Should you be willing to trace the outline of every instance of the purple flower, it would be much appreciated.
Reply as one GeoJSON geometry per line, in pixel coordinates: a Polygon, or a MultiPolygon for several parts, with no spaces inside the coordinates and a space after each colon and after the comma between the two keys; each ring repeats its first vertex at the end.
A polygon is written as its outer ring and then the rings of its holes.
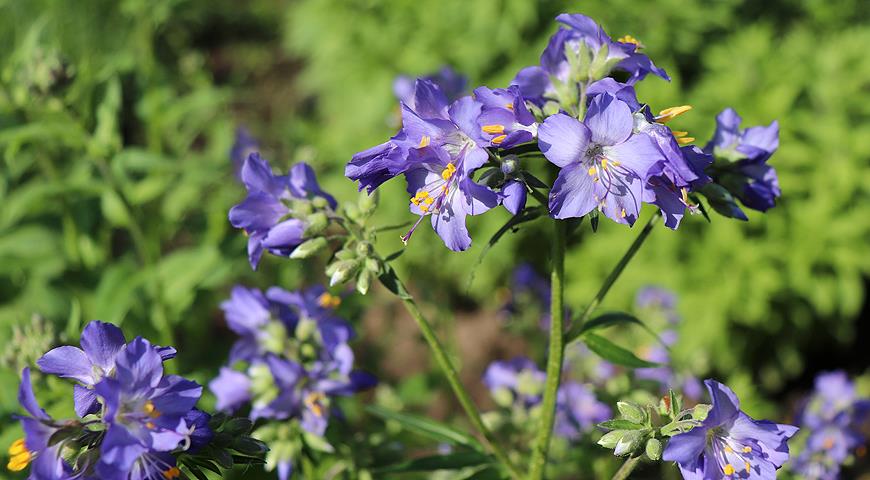
{"type": "Polygon", "coordinates": [[[663,453],[663,460],[677,462],[684,480],[699,480],[733,478],[752,479],[775,479],[777,469],[788,459],[789,452],[787,442],[797,431],[797,427],[765,421],[756,421],[741,411],[738,398],[727,386],[713,380],[705,380],[706,385],[711,397],[712,407],[703,423],[687,432],[678,434],[671,438],[663,453]]]}
{"type": "Polygon", "coordinates": [[[550,214],[556,218],[582,217],[596,208],[618,223],[633,224],[638,216],[648,171],[663,158],[661,152],[648,135],[633,133],[633,116],[629,105],[609,94],[600,94],[593,99],[583,122],[562,113],[548,117],[539,129],[539,146],[547,159],[562,168],[550,193],[550,214]]]}
{"type": "Polygon", "coordinates": [[[194,428],[185,420],[199,399],[202,388],[194,382],[175,375],[164,376],[162,361],[159,351],[146,340],[138,336],[117,355],[114,378],[104,378],[96,384],[95,391],[103,401],[105,409],[103,419],[108,425],[101,447],[100,460],[96,468],[100,478],[111,480],[133,478],[158,478],[159,473],[170,479],[177,470],[171,457],[160,453],[189,447],[194,428]]]}
{"type": "Polygon", "coordinates": [[[666,72],[653,64],[649,57],[639,52],[641,45],[636,39],[627,35],[614,42],[592,18],[580,14],[561,14],[555,19],[564,25],[551,38],[548,45],[541,56],[540,66],[528,67],[520,71],[512,83],[518,86],[524,97],[540,105],[549,99],[557,100],[557,86],[553,85],[552,78],[563,84],[585,82],[587,78],[576,78],[566,52],[577,54],[584,45],[595,59],[595,63],[604,67],[607,71],[593,72],[598,76],[603,77],[610,73],[611,67],[629,73],[628,84],[632,85],[643,79],[647,74],[652,73],[666,80],[670,80],[666,72]]]}
{"type": "Polygon", "coordinates": [[[518,87],[513,86],[506,89],[490,89],[486,87],[480,87],[474,90],[475,99],[483,105],[478,121],[485,139],[489,140],[489,146],[507,149],[519,144],[532,141],[536,135],[538,126],[533,115],[529,111],[518,87]]]}
{"type": "Polygon", "coordinates": [[[19,404],[32,416],[17,416],[24,430],[25,438],[14,441],[9,450],[10,460],[7,466],[9,470],[17,472],[23,470],[31,464],[30,479],[39,480],[57,480],[74,478],[72,470],[60,455],[60,451],[63,446],[63,441],[51,446],[47,445],[51,437],[59,428],[45,411],[39,405],[33,392],[29,368],[24,368],[22,372],[22,378],[18,393],[19,404]]]}
{"type": "Polygon", "coordinates": [[[557,396],[557,405],[554,432],[558,435],[572,441],[578,441],[582,434],[592,429],[594,425],[610,418],[612,411],[607,405],[597,400],[593,392],[580,383],[574,382],[563,382],[559,389],[557,396]]]}
{"type": "Polygon", "coordinates": [[[336,202],[332,196],[321,190],[311,167],[304,163],[299,163],[293,166],[289,174],[285,176],[277,176],[273,174],[270,165],[255,152],[247,158],[242,168],[242,180],[249,194],[240,204],[233,206],[229,213],[229,220],[234,227],[243,229],[248,236],[248,255],[251,266],[256,269],[264,249],[277,256],[289,256],[297,246],[306,239],[306,230],[309,226],[304,217],[304,212],[295,210],[295,205],[308,205],[309,201],[317,198],[325,200],[329,207],[335,208],[336,202]]]}
{"type": "MultiPolygon", "coordinates": [[[[125,348],[126,342],[123,332],[113,324],[96,321],[90,321],[83,330],[80,341],[81,349],[71,346],[62,346],[51,350],[36,361],[42,372],[76,380],[79,384],[74,385],[74,399],[76,413],[81,417],[97,411],[99,407],[94,387],[101,379],[114,374],[116,356],[125,348]]],[[[171,347],[155,347],[163,361],[174,358],[176,351],[171,347]]]]}
{"type": "Polygon", "coordinates": [[[546,374],[537,367],[533,361],[525,357],[517,357],[507,361],[496,361],[490,364],[484,374],[483,381],[497,403],[504,406],[515,404],[528,408],[540,403],[546,378],[546,374]]]}
{"type": "MultiPolygon", "coordinates": [[[[451,102],[462,96],[465,90],[468,79],[448,66],[444,66],[436,73],[419,78],[433,83],[443,92],[447,99],[451,102]]],[[[415,87],[416,79],[406,75],[398,75],[394,81],[393,86],[394,94],[399,101],[409,105],[413,110],[414,106],[415,87]]]]}
{"type": "Polygon", "coordinates": [[[229,154],[232,163],[234,168],[234,174],[241,182],[242,178],[241,174],[244,163],[251,154],[259,151],[259,145],[256,139],[250,134],[246,128],[242,127],[238,127],[235,131],[235,138],[229,154]]]}
{"type": "Polygon", "coordinates": [[[717,125],[714,136],[704,149],[706,153],[735,160],[730,164],[717,164],[714,170],[714,181],[723,186],[741,201],[746,207],[761,211],[765,211],[775,206],[775,199],[781,195],[776,171],[766,163],[779,146],[779,129],[778,122],[774,121],[768,126],[758,126],[740,130],[741,117],[732,108],[727,108],[716,117],[717,125]]]}

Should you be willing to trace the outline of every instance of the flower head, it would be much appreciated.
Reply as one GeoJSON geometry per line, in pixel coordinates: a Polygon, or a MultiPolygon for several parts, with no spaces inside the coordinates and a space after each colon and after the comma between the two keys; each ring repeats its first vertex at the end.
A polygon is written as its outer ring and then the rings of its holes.
{"type": "Polygon", "coordinates": [[[561,383],[557,396],[557,406],[554,431],[557,435],[572,441],[578,440],[582,434],[592,429],[594,425],[610,418],[612,412],[609,406],[599,401],[591,390],[579,383],[570,381],[561,383]]]}
{"type": "MultiPolygon", "coordinates": [[[[433,83],[443,92],[448,101],[453,101],[462,96],[465,91],[468,79],[448,66],[444,66],[438,72],[419,78],[433,83]]],[[[393,83],[393,90],[394,94],[398,100],[413,108],[414,104],[415,88],[416,79],[406,75],[398,75],[393,83]]]]}
{"type": "Polygon", "coordinates": [[[298,163],[292,167],[288,176],[277,176],[273,174],[270,165],[255,152],[248,156],[242,168],[242,180],[248,191],[247,197],[239,204],[233,207],[229,213],[229,220],[234,227],[243,229],[248,237],[248,256],[252,268],[256,268],[264,250],[279,256],[289,256],[297,246],[305,240],[312,225],[309,220],[313,215],[313,206],[317,200],[334,209],[336,205],[334,198],[320,188],[311,167],[304,163],[298,163]]]}
{"type": "Polygon", "coordinates": [[[738,398],[727,386],[713,380],[705,380],[712,402],[712,407],[703,423],[684,433],[677,434],[670,439],[662,457],[665,461],[673,461],[677,463],[685,480],[728,479],[775,479],[775,472],[788,458],[789,452],[787,442],[797,431],[797,427],[765,421],[756,421],[741,411],[738,398]]]}
{"type": "Polygon", "coordinates": [[[539,129],[539,145],[547,159],[562,168],[550,193],[550,214],[556,218],[582,217],[596,208],[614,221],[631,225],[638,217],[645,183],[650,169],[662,160],[662,153],[648,135],[633,132],[633,117],[629,104],[607,93],[596,96],[591,102],[584,122],[561,113],[548,117],[539,129]]]}
{"type": "Polygon", "coordinates": [[[17,417],[23,428],[25,436],[13,442],[8,451],[10,458],[7,468],[15,472],[22,471],[30,465],[31,469],[30,478],[35,479],[57,480],[72,478],[72,469],[61,456],[62,442],[49,446],[49,440],[59,428],[48,414],[41,408],[34,395],[29,368],[23,368],[18,394],[19,404],[31,415],[17,417]]]}
{"type": "Polygon", "coordinates": [[[517,357],[506,361],[496,361],[490,364],[483,376],[483,382],[489,390],[495,401],[500,405],[507,406],[514,404],[529,408],[540,403],[542,397],[546,375],[533,361],[525,357],[517,357]]]}

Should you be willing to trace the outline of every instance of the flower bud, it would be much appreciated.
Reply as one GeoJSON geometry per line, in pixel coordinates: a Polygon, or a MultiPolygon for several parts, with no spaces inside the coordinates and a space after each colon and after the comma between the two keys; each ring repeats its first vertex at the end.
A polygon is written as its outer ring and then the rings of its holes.
{"type": "Polygon", "coordinates": [[[367,242],[360,242],[356,247],[357,256],[365,258],[370,256],[373,251],[373,248],[371,244],[367,242]]]}
{"type": "Polygon", "coordinates": [[[359,267],[359,262],[351,260],[343,260],[333,264],[335,267],[330,277],[330,282],[329,286],[331,287],[337,284],[346,282],[355,274],[359,267]]]}
{"type": "Polygon", "coordinates": [[[315,197],[311,199],[311,204],[314,208],[318,209],[322,209],[327,208],[329,204],[326,198],[319,196],[315,196],[315,197]]]}
{"type": "Polygon", "coordinates": [[[356,286],[357,291],[362,295],[366,295],[370,287],[372,275],[371,271],[366,269],[362,269],[357,277],[356,286]]]}
{"type": "Polygon", "coordinates": [[[623,456],[634,452],[640,445],[645,435],[645,431],[641,430],[628,430],[617,443],[614,449],[614,455],[619,456],[623,456]]]}
{"type": "Polygon", "coordinates": [[[637,424],[642,424],[646,422],[647,416],[643,409],[633,403],[621,401],[617,403],[617,408],[624,419],[637,424]]]}
{"type": "Polygon", "coordinates": [[[327,240],[321,236],[304,242],[291,252],[289,258],[294,259],[303,259],[311,257],[324,248],[327,244],[327,240]]]}
{"type": "Polygon", "coordinates": [[[645,450],[646,454],[651,460],[656,461],[660,459],[662,454],[663,447],[662,446],[662,442],[656,438],[652,438],[647,441],[645,450]]]}
{"type": "Polygon", "coordinates": [[[517,155],[510,154],[502,158],[501,168],[502,174],[508,175],[516,171],[519,165],[519,159],[517,155]]]}
{"type": "Polygon", "coordinates": [[[513,395],[509,389],[505,387],[500,387],[495,389],[491,392],[494,402],[498,405],[502,407],[510,407],[513,403],[514,400],[513,395]]]}
{"type": "Polygon", "coordinates": [[[371,272],[376,275],[380,273],[380,266],[377,260],[373,258],[367,258],[364,265],[366,270],[371,272]]]}
{"type": "Polygon", "coordinates": [[[622,438],[629,430],[614,430],[607,433],[602,436],[597,443],[603,447],[610,449],[615,448],[618,443],[622,438]]]}
{"type": "Polygon", "coordinates": [[[365,191],[360,192],[360,193],[357,205],[361,214],[367,216],[374,212],[377,206],[379,198],[379,193],[380,192],[376,191],[370,194],[365,191]]]}
{"type": "Polygon", "coordinates": [[[305,221],[307,225],[303,234],[305,238],[313,237],[324,231],[328,225],[329,220],[325,213],[321,212],[317,212],[306,217],[305,221]]]}
{"type": "Polygon", "coordinates": [[[317,329],[317,325],[316,322],[308,318],[301,318],[297,324],[295,331],[295,335],[298,340],[304,341],[310,339],[317,329]]]}
{"type": "Polygon", "coordinates": [[[701,421],[705,420],[708,414],[712,407],[711,405],[707,404],[698,404],[693,408],[692,413],[692,418],[696,420],[701,421]]]}

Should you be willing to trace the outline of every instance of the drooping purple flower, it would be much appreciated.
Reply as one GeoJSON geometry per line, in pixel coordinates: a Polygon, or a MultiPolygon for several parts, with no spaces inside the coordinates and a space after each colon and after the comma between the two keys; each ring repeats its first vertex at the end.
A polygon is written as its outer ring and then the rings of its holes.
{"type": "Polygon", "coordinates": [[[305,163],[298,163],[292,167],[289,175],[281,176],[274,175],[268,162],[255,152],[247,158],[242,168],[242,180],[248,191],[247,197],[239,204],[232,207],[229,213],[229,220],[234,227],[243,229],[248,237],[248,256],[251,265],[255,270],[264,250],[278,256],[289,256],[297,246],[303,242],[308,225],[304,218],[296,218],[293,206],[294,201],[305,202],[318,198],[324,199],[331,208],[335,208],[336,204],[335,199],[319,187],[313,169],[305,163]]]}
{"type": "Polygon", "coordinates": [[[547,118],[539,129],[539,146],[547,159],[561,168],[550,194],[550,215],[560,219],[583,216],[596,208],[618,223],[633,225],[638,216],[645,183],[650,169],[662,160],[662,153],[648,135],[633,133],[633,116],[629,105],[609,94],[600,94],[593,99],[583,122],[564,114],[557,114],[547,118]]]}
{"type": "Polygon", "coordinates": [[[541,402],[546,375],[533,361],[525,357],[516,357],[510,360],[492,362],[484,373],[483,381],[498,404],[515,404],[529,408],[541,402]]]}
{"type": "Polygon", "coordinates": [[[49,447],[49,439],[59,428],[45,411],[41,408],[34,395],[29,368],[24,368],[22,372],[22,378],[18,393],[18,399],[20,404],[31,416],[16,416],[21,423],[25,435],[23,439],[16,440],[9,449],[10,459],[7,468],[16,472],[24,470],[27,466],[31,465],[29,479],[38,480],[62,480],[74,478],[72,469],[61,457],[60,451],[63,446],[63,441],[49,447]]]}
{"type": "Polygon", "coordinates": [[[235,135],[234,142],[231,148],[229,155],[234,168],[234,174],[238,180],[242,180],[241,174],[244,163],[251,154],[259,151],[259,146],[258,142],[249,132],[245,127],[238,127],[235,131],[235,135]]]}
{"type": "Polygon", "coordinates": [[[100,450],[100,460],[95,469],[101,478],[109,480],[124,480],[132,475],[136,478],[157,478],[158,473],[170,478],[176,471],[174,461],[161,453],[189,447],[191,436],[194,430],[185,419],[198,401],[203,389],[194,382],[175,375],[164,375],[162,361],[158,350],[145,339],[137,337],[117,356],[114,377],[106,377],[96,384],[95,390],[102,400],[105,408],[103,420],[108,426],[100,450]]]}
{"type": "Polygon", "coordinates": [[[769,126],[757,126],[740,130],[741,117],[732,108],[727,108],[716,117],[717,125],[713,138],[704,148],[705,153],[736,160],[729,164],[717,164],[714,170],[714,181],[723,186],[741,201],[746,207],[761,211],[765,211],[775,206],[775,201],[781,194],[776,171],[766,163],[779,146],[779,122],[773,121],[769,126]]]}
{"type": "MultiPolygon", "coordinates": [[[[519,72],[512,84],[517,85],[525,98],[541,106],[546,100],[558,100],[556,95],[557,87],[553,83],[553,79],[571,88],[571,82],[587,81],[585,78],[572,78],[571,68],[566,51],[576,54],[585,45],[596,59],[596,63],[629,73],[628,84],[632,85],[643,79],[647,74],[652,73],[666,80],[671,80],[666,72],[653,64],[649,57],[639,52],[641,45],[637,40],[628,35],[614,42],[593,19],[580,14],[561,14],[555,19],[563,24],[551,38],[541,57],[540,66],[527,67],[519,72]]],[[[608,75],[609,71],[598,72],[603,75],[608,75]]]]}
{"type": "MultiPolygon", "coordinates": [[[[80,339],[81,349],[73,346],[62,346],[51,350],[36,361],[42,372],[79,381],[74,387],[75,412],[81,417],[98,410],[99,406],[94,387],[102,378],[113,375],[117,355],[125,348],[126,340],[122,331],[115,325],[98,321],[90,321],[83,330],[80,339]]],[[[176,351],[171,347],[155,347],[163,361],[174,358],[176,351]]]]}
{"type": "Polygon", "coordinates": [[[776,471],[788,459],[789,451],[787,441],[798,431],[797,427],[765,421],[756,421],[741,411],[738,398],[727,386],[708,378],[705,382],[712,401],[712,407],[703,423],[684,433],[677,434],[670,439],[663,453],[663,460],[677,462],[684,480],[713,480],[738,478],[745,479],[774,479],[776,471]]]}
{"type": "Polygon", "coordinates": [[[602,422],[611,417],[611,409],[605,404],[597,400],[593,392],[580,383],[570,381],[561,383],[557,396],[557,406],[554,427],[554,433],[571,441],[576,441],[580,439],[582,434],[592,429],[595,424],[602,422]]]}
{"type": "MultiPolygon", "coordinates": [[[[465,89],[467,84],[467,78],[454,70],[448,66],[444,66],[438,72],[419,78],[433,83],[442,91],[449,102],[456,100],[465,93],[465,89]]],[[[394,94],[399,101],[409,105],[413,110],[414,106],[415,87],[416,79],[406,75],[398,75],[394,81],[393,86],[394,94]]]]}
{"type": "Polygon", "coordinates": [[[538,126],[533,115],[529,111],[521,94],[518,87],[512,86],[507,89],[491,89],[487,87],[480,87],[474,90],[474,96],[476,101],[480,102],[483,106],[478,122],[485,139],[489,140],[490,146],[507,149],[520,144],[532,141],[536,135],[538,126]]]}

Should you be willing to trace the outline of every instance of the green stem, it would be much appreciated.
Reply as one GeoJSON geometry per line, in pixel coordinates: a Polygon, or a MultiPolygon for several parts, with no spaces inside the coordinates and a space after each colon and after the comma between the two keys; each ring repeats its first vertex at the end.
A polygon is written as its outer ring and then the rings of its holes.
{"type": "Polygon", "coordinates": [[[582,329],[582,325],[587,321],[609,291],[612,286],[619,277],[629,262],[640,248],[643,244],[651,232],[656,222],[660,217],[660,212],[653,214],[629,248],[608,276],[593,299],[573,324],[571,329],[567,336],[569,344],[579,339],[579,333],[582,329]]]}
{"type": "Polygon", "coordinates": [[[624,480],[628,478],[628,477],[639,463],[642,456],[638,456],[627,459],[620,468],[614,475],[611,480],[624,480]]]}
{"type": "Polygon", "coordinates": [[[432,326],[423,315],[412,296],[390,266],[385,264],[387,271],[386,277],[392,277],[392,284],[384,285],[400,298],[409,314],[413,317],[430,348],[436,360],[447,379],[457,399],[474,427],[483,437],[485,442],[496,457],[509,471],[514,480],[520,478],[519,470],[511,461],[506,452],[495,440],[492,434],[484,424],[476,405],[470,395],[461,382],[458,374],[445,349],[438,338],[432,326]]]}
{"type": "Polygon", "coordinates": [[[563,302],[564,288],[563,284],[564,276],[564,260],[566,245],[566,227],[565,222],[556,220],[554,224],[554,236],[552,246],[551,287],[549,349],[544,395],[541,406],[541,417],[533,449],[528,480],[539,480],[543,478],[545,470],[554,421],[558,391],[561,379],[564,349],[564,307],[563,302]]]}

